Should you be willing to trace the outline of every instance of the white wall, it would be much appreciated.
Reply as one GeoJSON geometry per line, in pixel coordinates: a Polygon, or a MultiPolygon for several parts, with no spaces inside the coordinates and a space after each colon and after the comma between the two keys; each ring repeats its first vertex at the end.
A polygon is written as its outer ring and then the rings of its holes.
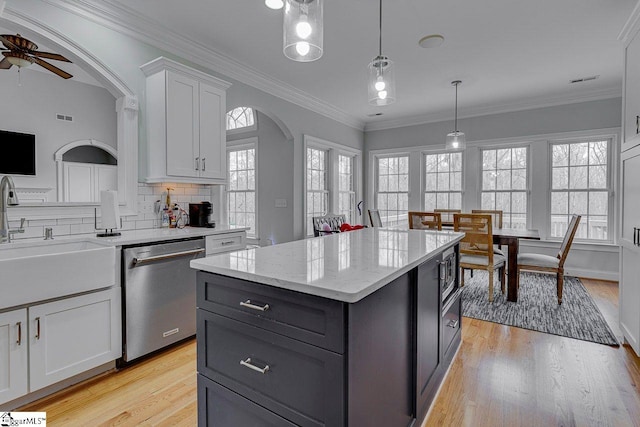
{"type": "MultiPolygon", "coordinates": [[[[468,210],[479,207],[478,193],[480,162],[478,145],[487,142],[491,144],[522,142],[530,143],[530,164],[533,186],[548,188],[547,145],[549,140],[571,134],[578,135],[594,130],[605,129],[604,133],[616,135],[619,144],[619,129],[621,122],[621,98],[608,99],[493,115],[459,119],[458,129],[466,133],[469,146],[465,154],[467,165],[465,169],[463,207],[468,210]]],[[[427,149],[444,148],[445,135],[452,130],[453,121],[365,132],[366,183],[367,207],[371,208],[373,204],[372,172],[369,160],[372,154],[379,150],[420,152],[427,149]]],[[[618,280],[619,260],[618,247],[614,245],[574,244],[565,266],[568,274],[613,280],[618,280]]],[[[530,201],[531,227],[541,230],[544,238],[547,221],[547,194],[535,192],[530,201]]],[[[521,250],[556,255],[559,247],[559,242],[542,242],[530,243],[521,241],[521,250]]],[[[412,164],[419,169],[420,155],[410,156],[412,164]]],[[[419,192],[420,182],[415,180],[410,190],[419,192]]],[[[617,155],[611,161],[617,171],[617,155]]],[[[422,208],[415,203],[409,207],[416,210],[422,208]]],[[[614,173],[615,188],[618,181],[618,174],[614,173]]],[[[617,143],[613,150],[615,155],[619,148],[617,143]]],[[[612,212],[613,217],[617,219],[617,212],[612,212]]],[[[617,228],[611,231],[616,234],[617,228]]]]}
{"type": "Polygon", "coordinates": [[[51,188],[49,201],[57,202],[56,185],[56,169],[53,154],[60,148],[70,142],[83,139],[95,139],[116,148],[117,133],[115,99],[106,89],[82,83],[65,80],[51,73],[31,70],[39,65],[34,65],[21,71],[21,86],[18,85],[18,75],[16,67],[6,70],[0,70],[0,129],[25,133],[36,134],[37,164],[36,176],[15,177],[14,181],[17,187],[51,188]],[[64,122],[56,119],[56,113],[73,116],[73,122],[64,122]]]}

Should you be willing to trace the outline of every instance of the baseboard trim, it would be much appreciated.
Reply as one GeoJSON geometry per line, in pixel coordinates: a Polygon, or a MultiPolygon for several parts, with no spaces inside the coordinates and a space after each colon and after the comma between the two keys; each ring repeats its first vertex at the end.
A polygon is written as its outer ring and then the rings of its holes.
{"type": "Polygon", "coordinates": [[[629,345],[632,348],[636,355],[640,357],[640,343],[634,337],[634,336],[625,325],[623,322],[620,322],[619,325],[624,337],[624,339],[629,345]]]}
{"type": "Polygon", "coordinates": [[[614,281],[619,282],[619,272],[603,271],[569,267],[565,269],[565,275],[569,276],[573,276],[587,278],[603,280],[614,281]]]}

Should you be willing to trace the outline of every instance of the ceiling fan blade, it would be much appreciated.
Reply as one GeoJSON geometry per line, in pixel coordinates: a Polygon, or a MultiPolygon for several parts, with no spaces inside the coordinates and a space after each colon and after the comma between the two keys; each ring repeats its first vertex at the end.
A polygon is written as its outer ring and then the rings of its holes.
{"type": "Polygon", "coordinates": [[[30,54],[34,56],[44,58],[61,61],[67,62],[71,63],[73,61],[71,61],[65,57],[59,54],[46,52],[38,51],[31,51],[30,54]]]}
{"type": "Polygon", "coordinates": [[[0,62],[0,69],[8,69],[12,67],[12,64],[7,60],[9,59],[5,58],[1,61],[0,62]]]}
{"type": "Polygon", "coordinates": [[[63,78],[66,79],[73,77],[72,75],[49,63],[36,57],[33,57],[32,60],[37,64],[45,68],[63,78]]]}
{"type": "Polygon", "coordinates": [[[8,40],[4,35],[0,35],[0,42],[1,42],[5,45],[7,49],[14,50],[18,50],[21,48],[20,47],[8,40]]]}

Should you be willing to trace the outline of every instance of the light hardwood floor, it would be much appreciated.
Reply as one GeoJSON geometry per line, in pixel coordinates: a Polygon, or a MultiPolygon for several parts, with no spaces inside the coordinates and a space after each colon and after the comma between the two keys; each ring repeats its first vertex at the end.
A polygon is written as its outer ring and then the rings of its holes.
{"type": "MultiPolygon", "coordinates": [[[[640,426],[640,361],[628,347],[610,347],[472,319],[464,318],[462,345],[424,426],[640,426]]],[[[169,351],[123,370],[94,379],[27,406],[20,410],[47,411],[48,426],[196,426],[196,380],[195,341],[190,341],[169,351]]],[[[616,334],[620,336],[617,324],[617,283],[582,279],[616,334]]]]}

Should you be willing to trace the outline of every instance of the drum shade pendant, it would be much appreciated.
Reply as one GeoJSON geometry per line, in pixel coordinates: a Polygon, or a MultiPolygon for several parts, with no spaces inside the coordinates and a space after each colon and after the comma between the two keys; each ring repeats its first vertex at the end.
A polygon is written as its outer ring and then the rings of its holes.
{"type": "Polygon", "coordinates": [[[465,133],[458,131],[457,124],[458,95],[458,85],[462,83],[459,79],[450,83],[456,87],[455,104],[455,114],[454,131],[446,135],[446,148],[449,150],[453,150],[460,151],[466,149],[466,144],[465,133]]]}
{"type": "Polygon", "coordinates": [[[387,57],[382,55],[382,0],[379,1],[379,55],[372,60],[368,67],[368,103],[375,106],[382,106],[391,104],[396,101],[395,78],[395,70],[394,63],[387,57]]]}
{"type": "Polygon", "coordinates": [[[308,62],[317,60],[323,55],[323,0],[285,0],[284,8],[283,39],[283,51],[285,56],[292,60],[300,62],[308,62]]]}

